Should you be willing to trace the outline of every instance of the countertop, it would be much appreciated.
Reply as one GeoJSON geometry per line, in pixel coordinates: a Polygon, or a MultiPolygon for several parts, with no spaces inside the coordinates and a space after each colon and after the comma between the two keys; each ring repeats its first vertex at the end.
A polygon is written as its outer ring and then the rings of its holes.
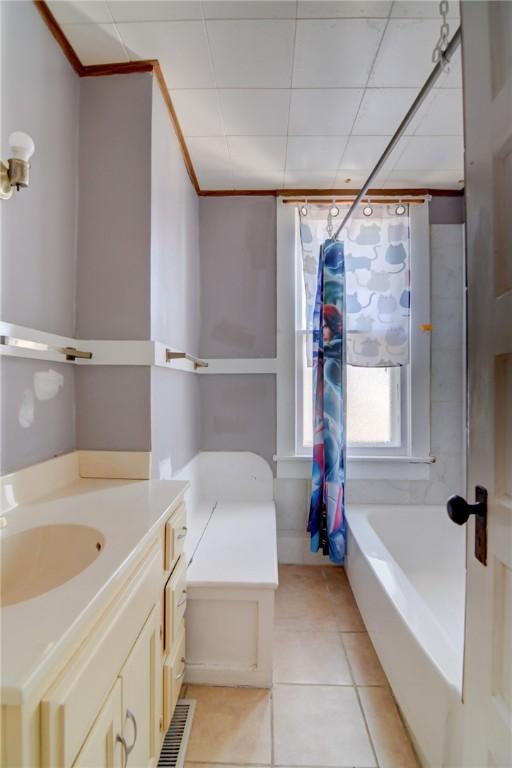
{"type": "Polygon", "coordinates": [[[85,629],[99,611],[106,605],[132,564],[149,543],[165,520],[169,510],[185,492],[188,482],[165,480],[114,480],[80,479],[32,503],[19,506],[7,514],[7,526],[0,531],[0,543],[6,537],[32,527],[55,523],[80,524],[95,527],[106,537],[103,550],[94,562],[78,575],[56,588],[34,598],[0,609],[1,631],[1,699],[3,704],[19,704],[62,658],[79,633],[85,629]]]}

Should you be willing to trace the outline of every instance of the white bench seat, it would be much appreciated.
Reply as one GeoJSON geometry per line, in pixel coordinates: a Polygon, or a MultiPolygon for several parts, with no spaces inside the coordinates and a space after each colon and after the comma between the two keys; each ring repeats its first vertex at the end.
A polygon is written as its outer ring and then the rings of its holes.
{"type": "Polygon", "coordinates": [[[272,649],[274,592],[278,585],[276,527],[276,511],[273,496],[273,477],[269,465],[259,456],[249,453],[202,452],[177,476],[192,483],[187,500],[187,522],[188,530],[185,548],[187,564],[187,599],[186,682],[212,685],[270,687],[272,683],[272,649]]]}

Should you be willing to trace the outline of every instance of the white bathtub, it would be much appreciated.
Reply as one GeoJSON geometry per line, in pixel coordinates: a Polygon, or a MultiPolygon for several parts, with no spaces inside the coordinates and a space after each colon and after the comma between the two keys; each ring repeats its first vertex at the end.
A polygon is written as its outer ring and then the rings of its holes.
{"type": "Polygon", "coordinates": [[[464,622],[465,564],[465,530],[451,523],[443,507],[413,506],[353,505],[347,511],[349,533],[346,569],[351,586],[372,640],[413,738],[423,765],[433,767],[456,765],[460,746],[460,733],[464,622]]]}

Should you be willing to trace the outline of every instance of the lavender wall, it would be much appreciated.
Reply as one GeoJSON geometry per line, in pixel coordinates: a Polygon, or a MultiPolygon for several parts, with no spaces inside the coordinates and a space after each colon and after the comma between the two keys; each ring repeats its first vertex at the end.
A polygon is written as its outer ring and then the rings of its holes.
{"type": "Polygon", "coordinates": [[[8,473],[75,449],[75,406],[74,383],[75,369],[70,365],[28,359],[3,357],[1,361],[0,379],[2,425],[1,433],[0,474],[8,473]]]}
{"type": "Polygon", "coordinates": [[[113,339],[146,339],[150,337],[150,247],[151,225],[151,132],[152,74],[133,74],[108,77],[82,78],[80,84],[79,200],[78,213],[77,310],[76,315],[77,333],[80,338],[113,339]]]}
{"type": "Polygon", "coordinates": [[[276,387],[275,376],[268,374],[238,375],[206,375],[199,377],[201,404],[201,449],[211,451],[252,451],[260,455],[274,468],[273,456],[276,452],[276,387]]]}
{"type": "Polygon", "coordinates": [[[79,93],[78,79],[31,2],[1,2],[0,6],[1,20],[1,62],[2,106],[1,112],[2,158],[7,153],[9,134],[15,130],[25,131],[33,137],[36,150],[31,162],[30,187],[16,194],[7,202],[2,202],[2,274],[1,307],[2,319],[14,323],[64,335],[73,335],[74,323],[77,184],[78,113],[79,93]]]}
{"type": "MultiPolygon", "coordinates": [[[[28,132],[35,141],[36,151],[31,161],[31,179],[29,188],[2,202],[1,263],[1,320],[69,336],[74,334],[78,127],[79,115],[79,86],[78,79],[41,19],[32,2],[4,2],[0,4],[1,24],[1,81],[2,89],[1,134],[2,157],[6,153],[9,134],[16,129],[28,132]]],[[[74,390],[74,369],[68,365],[3,357],[1,361],[1,473],[9,472],[73,449],[75,445],[74,390]]]]}
{"type": "Polygon", "coordinates": [[[200,354],[206,357],[230,358],[275,357],[276,348],[276,206],[274,197],[240,197],[200,198],[201,297],[200,354]]]}

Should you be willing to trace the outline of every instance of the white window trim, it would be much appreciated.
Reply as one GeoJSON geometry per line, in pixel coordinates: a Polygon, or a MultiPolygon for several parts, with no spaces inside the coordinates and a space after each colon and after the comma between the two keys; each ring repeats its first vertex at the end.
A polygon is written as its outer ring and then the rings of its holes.
{"type": "MultiPolygon", "coordinates": [[[[429,479],[429,464],[436,460],[430,456],[430,351],[431,333],[421,330],[421,325],[430,323],[430,256],[429,211],[427,203],[410,206],[411,241],[411,294],[413,298],[411,305],[411,364],[409,368],[412,373],[407,419],[408,431],[405,449],[400,455],[385,454],[377,455],[347,452],[347,469],[352,478],[397,479],[429,479]]],[[[277,477],[310,477],[311,458],[296,454],[295,442],[296,392],[296,357],[295,306],[296,273],[295,264],[296,220],[294,205],[284,203],[283,198],[277,198],[277,336],[276,341],[277,359],[276,376],[277,430],[277,477]]]]}

